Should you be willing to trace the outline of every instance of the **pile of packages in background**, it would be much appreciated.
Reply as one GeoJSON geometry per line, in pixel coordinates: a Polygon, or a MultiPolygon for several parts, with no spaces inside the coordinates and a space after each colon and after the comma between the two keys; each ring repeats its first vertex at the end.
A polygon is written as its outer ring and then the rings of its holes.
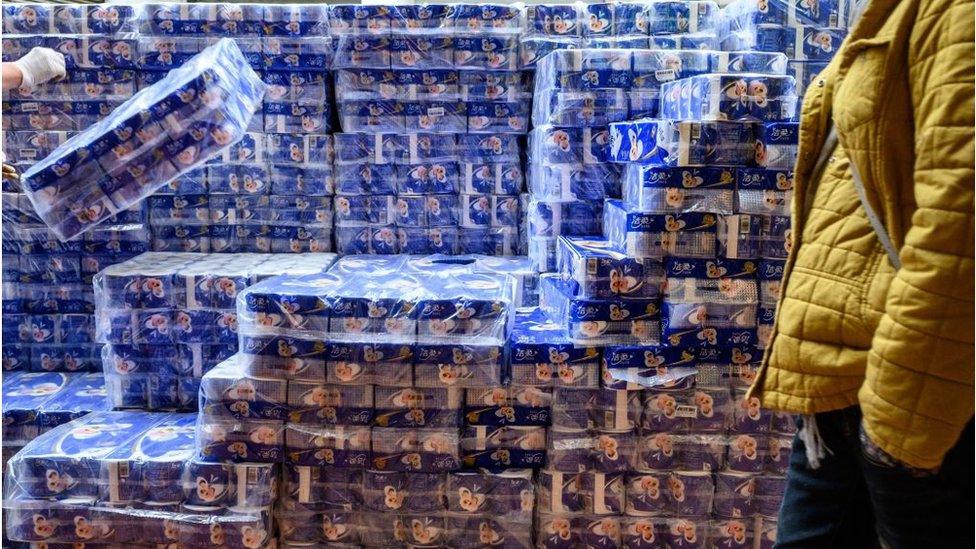
{"type": "Polygon", "coordinates": [[[427,4],[396,6],[336,6],[329,20],[336,40],[334,71],[338,116],[343,133],[335,133],[336,221],[336,249],[341,253],[445,253],[515,255],[519,249],[519,193],[523,190],[522,137],[528,130],[532,75],[521,70],[518,56],[524,9],[517,5],[471,4],[427,4]]]}
{"type": "Polygon", "coordinates": [[[739,0],[722,8],[707,1],[538,5],[465,4],[388,6],[181,4],[4,7],[3,59],[13,60],[40,44],[68,53],[69,77],[28,94],[17,90],[4,96],[4,153],[23,171],[206,48],[232,37],[236,63],[260,76],[263,101],[245,131],[204,164],[206,146],[161,190],[165,169],[139,187],[119,181],[52,232],[21,188],[4,183],[4,456],[28,442],[6,471],[6,536],[31,543],[173,544],[188,547],[438,546],[451,547],[771,547],[793,424],[745,396],[772,325],[789,238],[789,210],[799,97],[840,44],[854,6],[845,4],[739,0]],[[421,254],[333,260],[340,254],[421,254]],[[56,372],[100,368],[106,375],[56,372]]]}

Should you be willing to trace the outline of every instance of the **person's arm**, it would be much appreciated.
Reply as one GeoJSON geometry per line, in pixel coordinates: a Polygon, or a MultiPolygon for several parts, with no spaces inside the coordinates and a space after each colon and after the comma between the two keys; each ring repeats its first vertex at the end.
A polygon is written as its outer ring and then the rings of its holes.
{"type": "Polygon", "coordinates": [[[917,14],[908,60],[915,132],[914,198],[917,205],[900,251],[901,265],[887,291],[885,312],[875,333],[869,354],[865,381],[858,395],[864,416],[863,427],[871,442],[897,461],[914,468],[931,469],[939,467],[946,453],[954,446],[974,412],[974,153],[974,57],[973,2],[964,0],[922,0],[917,14]]]}
{"type": "Polygon", "coordinates": [[[2,90],[8,90],[18,88],[20,87],[23,79],[23,76],[20,68],[13,62],[4,62],[0,67],[0,72],[2,72],[2,90]]]}
{"type": "Polygon", "coordinates": [[[64,77],[66,73],[64,55],[49,48],[38,47],[33,49],[17,61],[2,64],[2,89],[7,90],[17,88],[24,88],[31,89],[38,85],[45,83],[54,79],[64,77]]]}

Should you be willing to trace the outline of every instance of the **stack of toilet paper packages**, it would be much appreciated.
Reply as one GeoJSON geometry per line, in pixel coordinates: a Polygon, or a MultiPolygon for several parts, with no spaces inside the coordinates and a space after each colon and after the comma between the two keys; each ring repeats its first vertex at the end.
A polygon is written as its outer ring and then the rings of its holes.
{"type": "MultiPolygon", "coordinates": [[[[23,223],[11,219],[10,209],[5,209],[2,240],[3,314],[3,371],[100,371],[99,345],[94,341],[94,295],[91,284],[93,274],[105,266],[124,261],[145,251],[148,246],[148,230],[139,222],[123,225],[104,225],[85,234],[84,239],[62,243],[43,225],[31,222],[23,223]]],[[[4,194],[4,199],[19,195],[4,194]]]]}
{"type": "Polygon", "coordinates": [[[257,6],[218,4],[192,6],[170,4],[145,7],[141,18],[140,59],[146,84],[211,43],[214,35],[232,37],[267,87],[260,116],[255,116],[241,142],[211,159],[205,166],[171,182],[163,191],[169,196],[150,197],[149,214],[153,230],[153,249],[229,253],[251,252],[268,253],[328,252],[332,250],[332,141],[328,134],[331,129],[331,80],[328,76],[332,50],[326,7],[293,5],[257,6]]]}
{"type": "Polygon", "coordinates": [[[23,372],[4,372],[2,388],[3,442],[4,470],[8,458],[29,442],[41,434],[93,411],[104,411],[108,409],[103,376],[99,373],[23,372]]]}
{"type": "Polygon", "coordinates": [[[249,288],[239,299],[241,353],[203,377],[199,421],[200,453],[205,459],[283,461],[285,484],[278,519],[285,540],[293,542],[337,542],[388,545],[482,535],[523,538],[519,546],[530,547],[532,478],[528,471],[499,474],[477,473],[477,467],[491,466],[493,470],[541,466],[544,456],[547,394],[541,390],[515,391],[503,387],[504,345],[513,321],[516,279],[506,275],[483,275],[436,267],[427,275],[403,266],[404,258],[348,258],[323,275],[276,277],[249,288]],[[463,467],[474,470],[463,475],[447,474],[463,467]]]}
{"type": "Polygon", "coordinates": [[[855,10],[858,3],[854,0],[830,0],[812,3],[789,0],[775,0],[759,2],[752,0],[736,0],[724,8],[722,40],[723,49],[745,49],[785,53],[788,58],[788,74],[794,77],[797,83],[797,91],[800,96],[827,64],[837,51],[856,17],[855,10]]]}
{"type": "Polygon", "coordinates": [[[5,531],[11,540],[41,544],[59,544],[178,545],[188,547],[220,547],[263,548],[274,544],[271,507],[277,491],[274,468],[265,464],[230,465],[203,463],[194,459],[194,418],[192,414],[96,411],[35,437],[9,463],[4,485],[5,531]]]}
{"type": "Polygon", "coordinates": [[[387,134],[342,133],[334,135],[336,153],[335,170],[336,194],[334,207],[337,252],[344,254],[478,254],[498,256],[515,255],[518,246],[519,194],[523,185],[519,136],[512,134],[387,134]]]}
{"type": "MultiPolygon", "coordinates": [[[[4,180],[2,189],[3,247],[3,300],[4,323],[3,370],[64,371],[100,370],[99,346],[93,342],[93,295],[90,284],[92,275],[101,268],[146,251],[149,238],[140,206],[121,212],[75,242],[61,243],[38,215],[18,181],[4,180]]],[[[61,6],[30,4],[4,7],[2,49],[4,62],[17,60],[35,46],[47,46],[66,53],[67,77],[29,89],[4,91],[2,146],[6,162],[22,173],[85,127],[99,120],[135,92],[135,73],[131,66],[132,7],[123,6],[61,6]]]]}
{"type": "Polygon", "coordinates": [[[336,258],[333,254],[210,254],[150,252],[100,271],[94,278],[96,305],[96,340],[107,344],[102,350],[102,360],[110,402],[113,408],[135,408],[155,410],[195,410],[200,379],[205,372],[237,351],[237,331],[236,298],[244,288],[266,278],[285,273],[316,273],[326,270],[336,258]]]}
{"type": "Polygon", "coordinates": [[[371,6],[341,5],[331,7],[330,22],[336,42],[334,64],[339,117],[344,132],[525,133],[528,126],[530,94],[519,65],[519,38],[523,27],[524,10],[520,5],[472,4],[429,4],[398,6],[371,6]]]}
{"type": "Polygon", "coordinates": [[[178,175],[199,165],[213,155],[239,140],[264,95],[265,85],[250,68],[237,46],[231,40],[222,40],[170,73],[158,83],[137,93],[106,118],[67,141],[47,157],[30,168],[22,177],[24,189],[38,214],[63,241],[74,238],[98,223],[140,201],[178,175]]]}
{"type": "Polygon", "coordinates": [[[659,49],[716,49],[718,44],[717,31],[720,27],[720,11],[716,3],[707,1],[659,1],[655,2],[631,2],[577,3],[526,6],[526,30],[521,46],[521,60],[523,68],[531,70],[549,53],[556,50],[586,48],[605,49],[610,48],[659,49]]]}

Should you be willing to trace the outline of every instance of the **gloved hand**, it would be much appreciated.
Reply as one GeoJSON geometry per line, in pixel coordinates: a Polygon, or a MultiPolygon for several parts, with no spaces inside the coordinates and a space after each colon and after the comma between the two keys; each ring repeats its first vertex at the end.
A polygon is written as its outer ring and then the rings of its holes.
{"type": "Polygon", "coordinates": [[[31,89],[38,85],[45,83],[54,79],[64,77],[66,73],[64,55],[50,48],[36,47],[14,63],[22,71],[22,82],[20,88],[31,89]]]}

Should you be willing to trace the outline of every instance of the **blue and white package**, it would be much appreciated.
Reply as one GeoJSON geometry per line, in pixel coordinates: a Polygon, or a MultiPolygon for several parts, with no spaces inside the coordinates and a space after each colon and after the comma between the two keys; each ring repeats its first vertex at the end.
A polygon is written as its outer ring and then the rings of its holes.
{"type": "Polygon", "coordinates": [[[762,242],[761,257],[771,259],[786,259],[792,248],[792,235],[791,218],[788,216],[762,216],[762,242]]]}
{"type": "Polygon", "coordinates": [[[580,36],[584,24],[582,11],[577,3],[559,5],[535,4],[526,6],[526,36],[563,37],[567,38],[580,36]]]}
{"type": "MultiPolygon", "coordinates": [[[[717,73],[759,73],[781,75],[787,75],[788,59],[785,54],[777,52],[743,51],[735,52],[709,52],[710,70],[717,73]]],[[[801,95],[802,91],[798,89],[796,94],[801,95]]]]}
{"type": "Polygon", "coordinates": [[[126,209],[178,175],[201,164],[206,158],[239,140],[263,96],[265,86],[245,63],[239,49],[230,41],[221,41],[206,53],[174,71],[163,81],[136,94],[101,125],[90,129],[65,143],[48,158],[29,169],[22,178],[29,197],[41,216],[60,238],[67,239],[78,235],[117,212],[126,209]]]}
{"type": "Polygon", "coordinates": [[[542,426],[510,425],[469,425],[462,430],[461,447],[461,455],[465,467],[484,467],[494,470],[501,469],[542,468],[545,462],[546,444],[546,428],[542,426]]]}
{"type": "Polygon", "coordinates": [[[385,132],[392,133],[405,131],[404,105],[392,100],[343,100],[338,103],[339,119],[344,132],[361,132],[370,133],[385,132]]]}
{"type": "Polygon", "coordinates": [[[759,261],[758,277],[759,281],[759,297],[760,303],[766,306],[775,308],[781,296],[782,280],[785,268],[785,260],[771,259],[764,259],[759,261]]]}
{"type": "Polygon", "coordinates": [[[574,283],[574,295],[590,298],[637,297],[659,297],[664,282],[663,271],[659,263],[651,259],[639,260],[628,257],[613,248],[607,240],[595,238],[569,237],[562,236],[558,238],[557,257],[557,270],[563,278],[574,283]]]}
{"type": "Polygon", "coordinates": [[[743,168],[736,171],[737,198],[740,212],[747,214],[769,215],[790,216],[790,207],[792,200],[793,182],[794,176],[792,170],[782,169],[743,168]]]}
{"type": "Polygon", "coordinates": [[[265,69],[274,70],[312,70],[319,71],[326,70],[330,67],[332,52],[332,43],[329,39],[310,37],[293,38],[265,37],[261,42],[261,50],[265,69]]]}
{"type": "Polygon", "coordinates": [[[334,157],[334,152],[332,136],[324,135],[271,134],[266,136],[266,159],[275,164],[298,166],[308,166],[331,165],[334,157]]]}
{"type": "Polygon", "coordinates": [[[264,34],[274,36],[325,36],[328,31],[328,15],[326,6],[306,5],[265,5],[263,9],[264,34]]]}
{"type": "Polygon", "coordinates": [[[848,23],[849,12],[853,7],[854,2],[850,0],[831,0],[813,5],[806,2],[787,0],[777,0],[759,3],[738,0],[729,4],[725,9],[725,17],[736,22],[738,27],[747,29],[750,25],[767,24],[774,24],[794,27],[800,25],[815,25],[835,27],[846,27],[848,23]]]}
{"type": "Polygon", "coordinates": [[[798,95],[803,95],[805,91],[813,82],[817,75],[826,68],[827,63],[820,61],[794,61],[790,60],[787,64],[786,74],[793,76],[796,82],[798,95]]]}
{"type": "Polygon", "coordinates": [[[94,411],[108,410],[103,376],[99,374],[40,372],[6,373],[3,382],[3,395],[4,439],[8,445],[22,446],[46,431],[94,411]]]}
{"type": "Polygon", "coordinates": [[[689,118],[697,120],[753,120],[773,122],[789,121],[794,118],[797,101],[793,77],[758,74],[738,74],[732,75],[708,74],[668,83],[662,90],[661,114],[673,118],[689,118]],[[690,92],[686,95],[683,90],[679,97],[669,92],[673,86],[689,86],[690,92]],[[673,104],[677,100],[685,103],[679,105],[673,104]]]}
{"type": "Polygon", "coordinates": [[[648,32],[652,35],[686,33],[696,33],[716,29],[720,16],[720,10],[716,3],[708,1],[694,1],[690,2],[674,1],[655,1],[648,4],[646,17],[648,24],[648,32]]]}
{"type": "Polygon", "coordinates": [[[534,308],[528,314],[520,311],[509,341],[510,378],[515,386],[563,387],[598,387],[599,375],[600,348],[592,345],[579,346],[572,343],[565,335],[563,328],[557,323],[550,321],[540,309],[534,308]]]}
{"type": "Polygon", "coordinates": [[[847,34],[847,30],[842,28],[809,26],[786,27],[763,24],[751,31],[752,37],[746,39],[746,48],[763,51],[784,52],[791,60],[802,61],[829,61],[836,53],[847,34]]]}
{"type": "Polygon", "coordinates": [[[524,188],[524,173],[520,162],[507,162],[459,162],[459,191],[463,193],[476,194],[488,194],[517,196],[524,188]]]}
{"type": "Polygon", "coordinates": [[[611,158],[617,162],[637,162],[651,165],[677,167],[704,166],[755,166],[761,157],[756,142],[759,124],[745,122],[717,121],[707,122],[672,120],[643,119],[635,121],[610,124],[611,158]]]}
{"type": "Polygon", "coordinates": [[[533,201],[529,202],[526,214],[528,221],[528,228],[529,236],[537,236],[552,237],[560,235],[575,236],[588,236],[600,233],[600,222],[603,216],[604,204],[601,200],[533,201]]]}
{"type": "Polygon", "coordinates": [[[782,123],[768,123],[757,128],[756,161],[758,165],[771,169],[779,169],[783,170],[792,169],[796,165],[799,137],[799,123],[784,122],[782,123]]]}
{"type": "Polygon", "coordinates": [[[666,168],[632,164],[626,166],[622,180],[623,204],[636,210],[651,213],[667,213],[700,212],[723,214],[732,214],[735,203],[737,171],[730,168],[666,168]]]}
{"type": "Polygon", "coordinates": [[[665,273],[668,278],[668,284],[665,294],[665,301],[671,303],[694,302],[736,304],[753,304],[758,302],[758,284],[757,280],[758,264],[755,260],[668,258],[665,262],[665,273]]]}
{"type": "Polygon", "coordinates": [[[266,100],[264,104],[264,130],[269,133],[312,134],[324,134],[329,132],[329,112],[326,105],[322,101],[296,102],[270,102],[266,100]]]}
{"type": "Polygon", "coordinates": [[[582,298],[574,296],[573,284],[554,275],[544,275],[540,282],[540,307],[550,319],[564,326],[565,332],[571,341],[581,344],[600,345],[640,343],[655,344],[660,334],[659,329],[660,311],[657,298],[607,299],[582,298]]]}
{"type": "Polygon", "coordinates": [[[603,233],[606,239],[629,256],[640,258],[660,258],[672,256],[702,258],[715,257],[717,216],[709,213],[661,214],[649,214],[627,208],[620,200],[608,200],[604,211],[603,222],[603,233]]]}

